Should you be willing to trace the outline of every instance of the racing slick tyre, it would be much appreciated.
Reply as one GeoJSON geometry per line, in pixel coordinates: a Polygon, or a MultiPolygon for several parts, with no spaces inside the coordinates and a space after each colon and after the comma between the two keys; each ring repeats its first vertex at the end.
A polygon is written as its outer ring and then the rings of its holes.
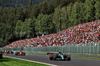
{"type": "Polygon", "coordinates": [[[53,57],[53,60],[56,60],[57,58],[57,56],[55,54],[53,57]]]}
{"type": "Polygon", "coordinates": [[[66,60],[67,56],[68,55],[62,55],[64,56],[64,60],[66,60]]]}
{"type": "Polygon", "coordinates": [[[17,55],[16,52],[15,55],[17,55]]]}
{"type": "Polygon", "coordinates": [[[71,57],[69,55],[67,58],[67,61],[70,61],[71,59],[71,57]]]}
{"type": "Polygon", "coordinates": [[[10,54],[14,54],[14,52],[10,52],[10,54]]]}
{"type": "Polygon", "coordinates": [[[0,59],[2,59],[2,54],[0,54],[0,59]]]}
{"type": "Polygon", "coordinates": [[[53,60],[53,55],[49,56],[49,59],[52,60],[53,60]]]}
{"type": "Polygon", "coordinates": [[[18,55],[17,51],[15,54],[16,55],[18,55]]]}
{"type": "Polygon", "coordinates": [[[22,55],[25,55],[25,53],[22,53],[22,55]]]}

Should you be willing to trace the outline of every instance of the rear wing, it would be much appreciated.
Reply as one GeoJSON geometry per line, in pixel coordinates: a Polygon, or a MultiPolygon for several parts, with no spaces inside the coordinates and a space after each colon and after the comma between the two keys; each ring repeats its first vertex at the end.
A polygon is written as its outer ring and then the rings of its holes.
{"type": "Polygon", "coordinates": [[[47,53],[47,55],[53,55],[53,53],[47,53]]]}

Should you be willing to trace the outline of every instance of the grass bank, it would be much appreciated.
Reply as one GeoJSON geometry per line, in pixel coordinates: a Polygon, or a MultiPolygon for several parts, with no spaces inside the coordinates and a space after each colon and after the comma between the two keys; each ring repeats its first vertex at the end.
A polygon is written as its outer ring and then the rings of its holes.
{"type": "Polygon", "coordinates": [[[2,58],[4,59],[0,59],[0,66],[50,66],[48,65],[43,64],[32,62],[22,60],[16,59],[5,57],[2,58]]]}
{"type": "Polygon", "coordinates": [[[76,58],[85,59],[96,60],[100,60],[100,58],[96,58],[88,57],[73,57],[71,58],[76,58]]]}

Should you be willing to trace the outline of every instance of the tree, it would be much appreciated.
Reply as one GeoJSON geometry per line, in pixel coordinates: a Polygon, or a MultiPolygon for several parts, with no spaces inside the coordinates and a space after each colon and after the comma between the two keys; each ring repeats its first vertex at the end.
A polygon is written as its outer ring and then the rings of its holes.
{"type": "Polygon", "coordinates": [[[71,16],[72,8],[73,4],[71,2],[67,7],[67,22],[66,20],[67,24],[66,24],[68,29],[69,26],[70,28],[70,25],[69,25],[71,22],[71,16]]]}
{"type": "Polygon", "coordinates": [[[22,35],[25,36],[28,38],[30,38],[32,33],[33,33],[34,26],[33,23],[34,23],[32,19],[30,17],[29,19],[25,19],[25,20],[22,25],[22,29],[21,29],[24,34],[22,35]]]}
{"type": "Polygon", "coordinates": [[[43,14],[48,14],[48,0],[46,0],[39,6],[41,6],[40,13],[43,14]]]}
{"type": "Polygon", "coordinates": [[[55,10],[53,18],[53,22],[58,33],[61,29],[61,10],[60,12],[61,8],[59,5],[56,9],[55,7],[55,10]]]}
{"type": "Polygon", "coordinates": [[[72,8],[71,18],[70,21],[71,21],[70,26],[74,26],[75,25],[80,24],[80,6],[78,2],[75,2],[75,3],[72,8]]]}
{"type": "Polygon", "coordinates": [[[78,4],[80,5],[80,10],[79,19],[80,23],[85,23],[85,6],[84,5],[86,4],[83,3],[78,4]]]}
{"type": "Polygon", "coordinates": [[[68,22],[67,13],[67,7],[62,7],[61,10],[61,30],[63,30],[67,28],[68,27],[67,22],[68,24],[67,20],[68,22]]]}
{"type": "Polygon", "coordinates": [[[39,14],[39,15],[36,20],[35,23],[35,30],[37,34],[38,35],[51,33],[54,27],[52,21],[52,15],[47,15],[39,14]],[[50,33],[50,31],[51,31],[51,32],[50,33]]]}
{"type": "Polygon", "coordinates": [[[31,18],[35,17],[36,18],[40,12],[39,13],[40,9],[40,6],[39,5],[35,5],[31,8],[33,9],[29,12],[31,12],[30,17],[31,18]]]}
{"type": "Polygon", "coordinates": [[[61,0],[52,0],[51,3],[54,7],[54,8],[58,6],[59,6],[61,0]]]}
{"type": "Polygon", "coordinates": [[[86,0],[84,4],[85,8],[85,14],[84,12],[85,16],[85,20],[86,22],[90,22],[90,21],[94,20],[94,15],[95,17],[94,12],[94,0],[86,0]]]}
{"type": "Polygon", "coordinates": [[[15,31],[15,36],[19,39],[21,39],[22,35],[21,31],[22,32],[21,30],[22,28],[22,23],[24,23],[20,20],[18,20],[16,24],[15,31]]]}
{"type": "Polygon", "coordinates": [[[17,24],[16,22],[15,32],[17,38],[18,36],[18,39],[26,38],[35,37],[33,36],[32,36],[35,28],[34,27],[34,22],[30,17],[29,19],[25,19],[25,21],[23,22],[20,20],[18,20],[17,24]]]}
{"type": "Polygon", "coordinates": [[[54,24],[52,20],[53,20],[53,14],[47,15],[48,19],[47,17],[47,22],[48,24],[47,25],[48,29],[47,30],[49,34],[54,33],[56,32],[54,24]]]}
{"type": "Polygon", "coordinates": [[[95,12],[95,17],[96,19],[100,19],[100,1],[96,1],[95,8],[96,9],[95,12]]]}
{"type": "Polygon", "coordinates": [[[7,42],[7,41],[11,39],[12,35],[12,26],[9,24],[0,23],[0,27],[1,25],[0,29],[1,31],[0,32],[0,36],[3,40],[7,42]]]}
{"type": "Polygon", "coordinates": [[[25,20],[23,16],[23,9],[21,8],[16,8],[16,13],[15,11],[16,15],[15,17],[17,20],[21,20],[24,21],[25,20]]]}

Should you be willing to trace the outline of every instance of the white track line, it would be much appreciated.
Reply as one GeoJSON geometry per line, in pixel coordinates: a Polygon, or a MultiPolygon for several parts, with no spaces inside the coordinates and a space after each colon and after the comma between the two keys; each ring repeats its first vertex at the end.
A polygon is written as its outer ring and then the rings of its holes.
{"type": "Polygon", "coordinates": [[[52,66],[59,66],[57,65],[47,63],[41,62],[30,60],[19,58],[17,58],[9,56],[4,56],[7,57],[18,59],[22,60],[27,61],[38,63],[44,64],[52,66]]]}

